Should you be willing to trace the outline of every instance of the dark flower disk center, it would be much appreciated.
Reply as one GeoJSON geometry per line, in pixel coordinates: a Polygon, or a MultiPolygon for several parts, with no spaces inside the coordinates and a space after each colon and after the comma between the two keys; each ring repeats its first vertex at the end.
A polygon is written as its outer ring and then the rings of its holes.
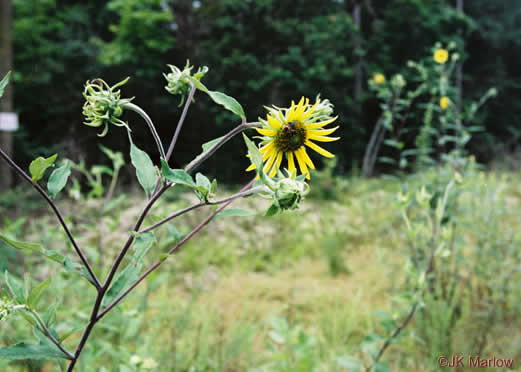
{"type": "Polygon", "coordinates": [[[298,149],[303,146],[306,140],[306,131],[305,126],[301,123],[297,121],[292,121],[283,126],[275,139],[275,144],[278,151],[285,152],[292,152],[298,149]]]}

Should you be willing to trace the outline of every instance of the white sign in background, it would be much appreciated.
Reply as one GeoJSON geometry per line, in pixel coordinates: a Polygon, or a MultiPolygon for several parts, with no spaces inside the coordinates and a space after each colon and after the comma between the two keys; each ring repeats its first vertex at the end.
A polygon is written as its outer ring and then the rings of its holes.
{"type": "Polygon", "coordinates": [[[15,113],[11,113],[4,112],[0,113],[0,131],[16,131],[18,128],[18,115],[15,113]]]}

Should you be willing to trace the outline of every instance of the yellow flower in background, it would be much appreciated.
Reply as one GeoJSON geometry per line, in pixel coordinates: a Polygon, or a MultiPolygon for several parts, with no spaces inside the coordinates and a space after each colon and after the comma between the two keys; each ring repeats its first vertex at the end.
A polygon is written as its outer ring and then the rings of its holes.
{"type": "Polygon", "coordinates": [[[443,110],[447,109],[450,103],[450,99],[446,96],[444,96],[440,98],[440,106],[443,110]]]}
{"type": "Polygon", "coordinates": [[[385,77],[382,73],[376,73],[375,75],[374,73],[373,80],[374,82],[379,85],[385,82],[386,78],[385,77]]]}
{"type": "MultiPolygon", "coordinates": [[[[274,177],[278,168],[279,170],[284,156],[288,160],[288,171],[292,172],[296,169],[295,158],[302,174],[306,174],[306,179],[310,179],[309,169],[316,169],[306,150],[306,146],[325,157],[332,158],[334,155],[311,141],[326,142],[336,141],[340,137],[327,137],[339,127],[324,129],[325,126],[335,121],[338,117],[331,117],[332,105],[326,100],[317,99],[314,105],[309,105],[309,99],[302,97],[297,105],[292,101],[291,108],[268,108],[267,120],[259,119],[264,127],[255,129],[264,137],[259,151],[263,154],[264,170],[270,177],[274,177]]],[[[250,171],[256,169],[253,163],[246,171],[250,171]]]]}
{"type": "Polygon", "coordinates": [[[445,49],[439,48],[441,49],[437,49],[434,53],[434,61],[440,64],[444,64],[448,61],[448,57],[449,55],[447,50],[445,49]]]}

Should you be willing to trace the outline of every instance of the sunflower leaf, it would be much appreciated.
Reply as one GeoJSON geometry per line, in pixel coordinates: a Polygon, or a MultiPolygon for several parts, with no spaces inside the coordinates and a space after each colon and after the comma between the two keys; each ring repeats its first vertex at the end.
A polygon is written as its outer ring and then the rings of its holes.
{"type": "Polygon", "coordinates": [[[48,158],[39,157],[31,162],[29,169],[32,179],[33,183],[35,183],[41,179],[44,175],[46,169],[52,166],[58,155],[58,153],[48,158]]]}
{"type": "Polygon", "coordinates": [[[71,173],[71,163],[67,160],[64,165],[54,170],[49,178],[47,186],[48,190],[50,193],[52,198],[55,199],[58,193],[65,187],[69,177],[71,173]]]}
{"type": "Polygon", "coordinates": [[[6,359],[23,360],[27,359],[32,360],[47,360],[51,359],[60,358],[69,359],[69,357],[62,352],[56,348],[52,348],[46,345],[41,344],[39,345],[33,345],[22,342],[15,345],[0,348],[0,359],[6,359]]]}
{"type": "Polygon", "coordinates": [[[239,102],[234,98],[223,93],[216,91],[208,91],[208,95],[211,97],[214,102],[225,107],[228,110],[240,117],[244,120],[247,120],[243,109],[239,102]]]}
{"type": "Polygon", "coordinates": [[[270,217],[276,215],[280,210],[280,209],[276,204],[272,204],[268,209],[265,214],[266,217],[270,217]]]}
{"type": "Polygon", "coordinates": [[[132,141],[129,134],[129,138],[131,142],[131,148],[130,155],[132,163],[136,169],[136,175],[140,184],[148,196],[152,193],[155,187],[157,180],[157,174],[156,169],[152,161],[147,153],[139,149],[132,141]]]}
{"type": "Polygon", "coordinates": [[[249,154],[250,154],[252,163],[255,164],[256,168],[260,175],[261,172],[262,174],[262,155],[260,151],[256,145],[243,133],[243,137],[247,147],[249,154]]]}
{"type": "Polygon", "coordinates": [[[164,159],[161,159],[162,166],[161,170],[161,174],[169,181],[178,184],[182,184],[188,186],[192,188],[197,188],[197,186],[194,182],[192,178],[185,170],[181,169],[171,169],[168,164],[164,159]]]}

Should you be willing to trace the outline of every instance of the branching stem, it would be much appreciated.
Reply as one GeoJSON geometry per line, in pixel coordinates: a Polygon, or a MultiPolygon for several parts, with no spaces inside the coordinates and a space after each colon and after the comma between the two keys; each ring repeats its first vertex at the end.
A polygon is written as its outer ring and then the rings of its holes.
{"type": "Polygon", "coordinates": [[[184,122],[189,107],[193,99],[196,89],[195,85],[191,84],[191,91],[190,89],[189,95],[186,101],[180,118],[178,123],[173,137],[168,149],[165,159],[168,162],[172,154],[180,132],[184,122]]]}
{"type": "Polygon", "coordinates": [[[31,178],[0,148],[0,156],[23,178],[35,188],[51,207],[59,221],[65,232],[68,238],[72,244],[82,263],[85,267],[89,273],[93,281],[94,286],[99,290],[101,285],[83,253],[80,248],[77,244],[72,234],[69,229],[56,205],[43,189],[36,183],[33,183],[31,178]]]}
{"type": "Polygon", "coordinates": [[[151,119],[145,111],[138,106],[132,103],[125,103],[124,107],[137,113],[143,118],[148,126],[153,137],[155,141],[159,152],[161,156],[161,157],[165,158],[165,154],[164,149],[155,127],[151,119]]]}

